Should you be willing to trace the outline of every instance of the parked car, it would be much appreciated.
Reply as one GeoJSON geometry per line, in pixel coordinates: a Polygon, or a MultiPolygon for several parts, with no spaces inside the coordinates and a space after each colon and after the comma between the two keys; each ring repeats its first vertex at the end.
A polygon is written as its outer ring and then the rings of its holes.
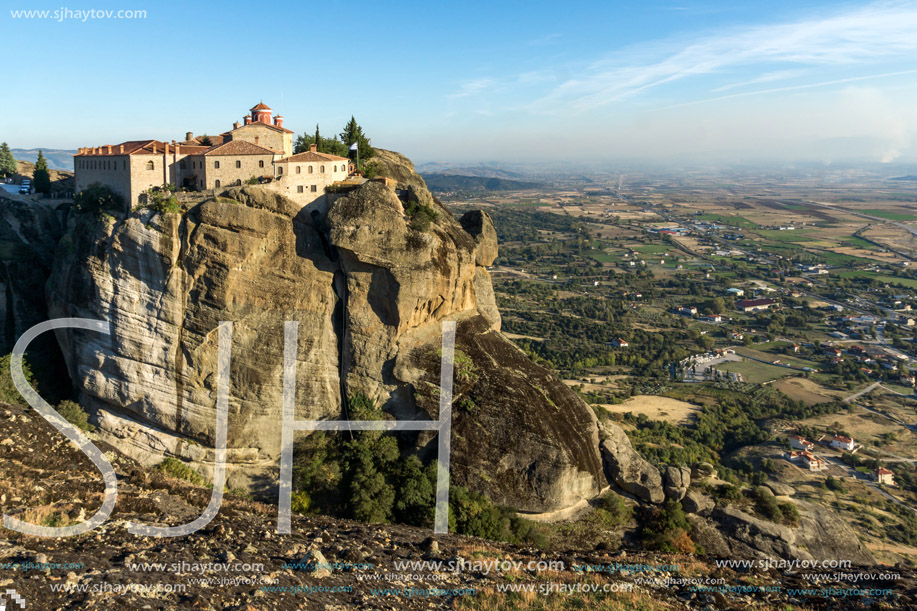
{"type": "Polygon", "coordinates": [[[29,194],[31,187],[31,183],[30,179],[22,179],[21,184],[19,191],[20,194],[29,194]]]}

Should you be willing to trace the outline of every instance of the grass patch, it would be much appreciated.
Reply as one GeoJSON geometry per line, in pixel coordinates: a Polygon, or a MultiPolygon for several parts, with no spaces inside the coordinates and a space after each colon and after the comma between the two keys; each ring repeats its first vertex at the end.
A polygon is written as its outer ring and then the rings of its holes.
{"type": "Polygon", "coordinates": [[[172,457],[168,457],[156,466],[155,469],[161,472],[168,477],[179,479],[201,486],[207,486],[208,482],[203,477],[181,461],[172,457]]]}
{"type": "Polygon", "coordinates": [[[738,362],[728,362],[717,365],[717,369],[742,374],[747,382],[758,384],[770,381],[793,374],[792,370],[773,365],[746,360],[738,362]]]}
{"type": "Polygon", "coordinates": [[[861,211],[862,213],[894,221],[904,222],[908,221],[917,220],[917,216],[908,214],[893,212],[885,210],[869,209],[861,211]]]}

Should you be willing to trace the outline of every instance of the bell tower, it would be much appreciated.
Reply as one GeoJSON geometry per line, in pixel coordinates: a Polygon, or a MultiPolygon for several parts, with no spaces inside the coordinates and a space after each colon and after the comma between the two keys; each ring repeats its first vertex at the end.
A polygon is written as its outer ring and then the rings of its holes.
{"type": "Polygon", "coordinates": [[[262,102],[250,109],[252,122],[270,124],[272,123],[271,118],[272,109],[262,102]]]}

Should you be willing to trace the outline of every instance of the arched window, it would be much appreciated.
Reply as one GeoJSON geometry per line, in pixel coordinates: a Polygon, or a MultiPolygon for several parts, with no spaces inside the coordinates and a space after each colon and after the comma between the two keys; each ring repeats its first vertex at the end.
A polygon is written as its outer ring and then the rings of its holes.
{"type": "Polygon", "coordinates": [[[215,188],[220,188],[221,184],[221,181],[219,180],[215,180],[214,185],[215,188]]]}
{"type": "Polygon", "coordinates": [[[242,184],[242,183],[241,179],[237,179],[235,182],[235,183],[237,186],[241,186],[242,184]]]}
{"type": "Polygon", "coordinates": [[[148,161],[146,165],[146,169],[149,170],[153,170],[155,169],[154,162],[152,161],[148,161]]]}
{"type": "Polygon", "coordinates": [[[219,161],[215,161],[214,163],[214,167],[215,169],[219,169],[220,167],[220,163],[219,161]]]}
{"type": "Polygon", "coordinates": [[[241,168],[241,161],[239,160],[238,159],[235,163],[235,167],[238,169],[239,168],[241,168]]]}
{"type": "Polygon", "coordinates": [[[325,166],[323,165],[321,166],[320,167],[320,172],[323,173],[325,172],[325,166]]]}
{"type": "Polygon", "coordinates": [[[278,174],[281,175],[283,174],[283,166],[278,166],[278,174]]]}
{"type": "Polygon", "coordinates": [[[309,165],[308,168],[308,173],[313,173],[313,166],[309,165]]]}
{"type": "Polygon", "coordinates": [[[259,160],[259,167],[262,168],[264,167],[264,160],[259,160]]]}
{"type": "Polygon", "coordinates": [[[297,166],[299,165],[295,166],[295,172],[298,174],[302,173],[301,172],[301,166],[297,166]]]}

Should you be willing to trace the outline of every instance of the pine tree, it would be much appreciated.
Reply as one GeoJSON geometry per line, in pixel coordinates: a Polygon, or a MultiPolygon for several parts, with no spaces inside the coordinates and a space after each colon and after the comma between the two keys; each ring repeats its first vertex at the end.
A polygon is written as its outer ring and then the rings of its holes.
{"type": "Polygon", "coordinates": [[[49,194],[51,189],[51,182],[46,159],[45,159],[41,150],[39,150],[38,157],[35,166],[32,180],[33,186],[36,192],[45,195],[49,194]]]}
{"type": "Polygon", "coordinates": [[[352,116],[350,121],[346,124],[340,136],[344,144],[349,148],[352,144],[357,143],[359,156],[361,162],[366,160],[373,156],[374,151],[370,144],[361,127],[352,116]]]}
{"type": "Polygon", "coordinates": [[[18,164],[13,155],[7,143],[3,142],[0,146],[0,176],[6,177],[16,174],[18,171],[18,164]]]}

